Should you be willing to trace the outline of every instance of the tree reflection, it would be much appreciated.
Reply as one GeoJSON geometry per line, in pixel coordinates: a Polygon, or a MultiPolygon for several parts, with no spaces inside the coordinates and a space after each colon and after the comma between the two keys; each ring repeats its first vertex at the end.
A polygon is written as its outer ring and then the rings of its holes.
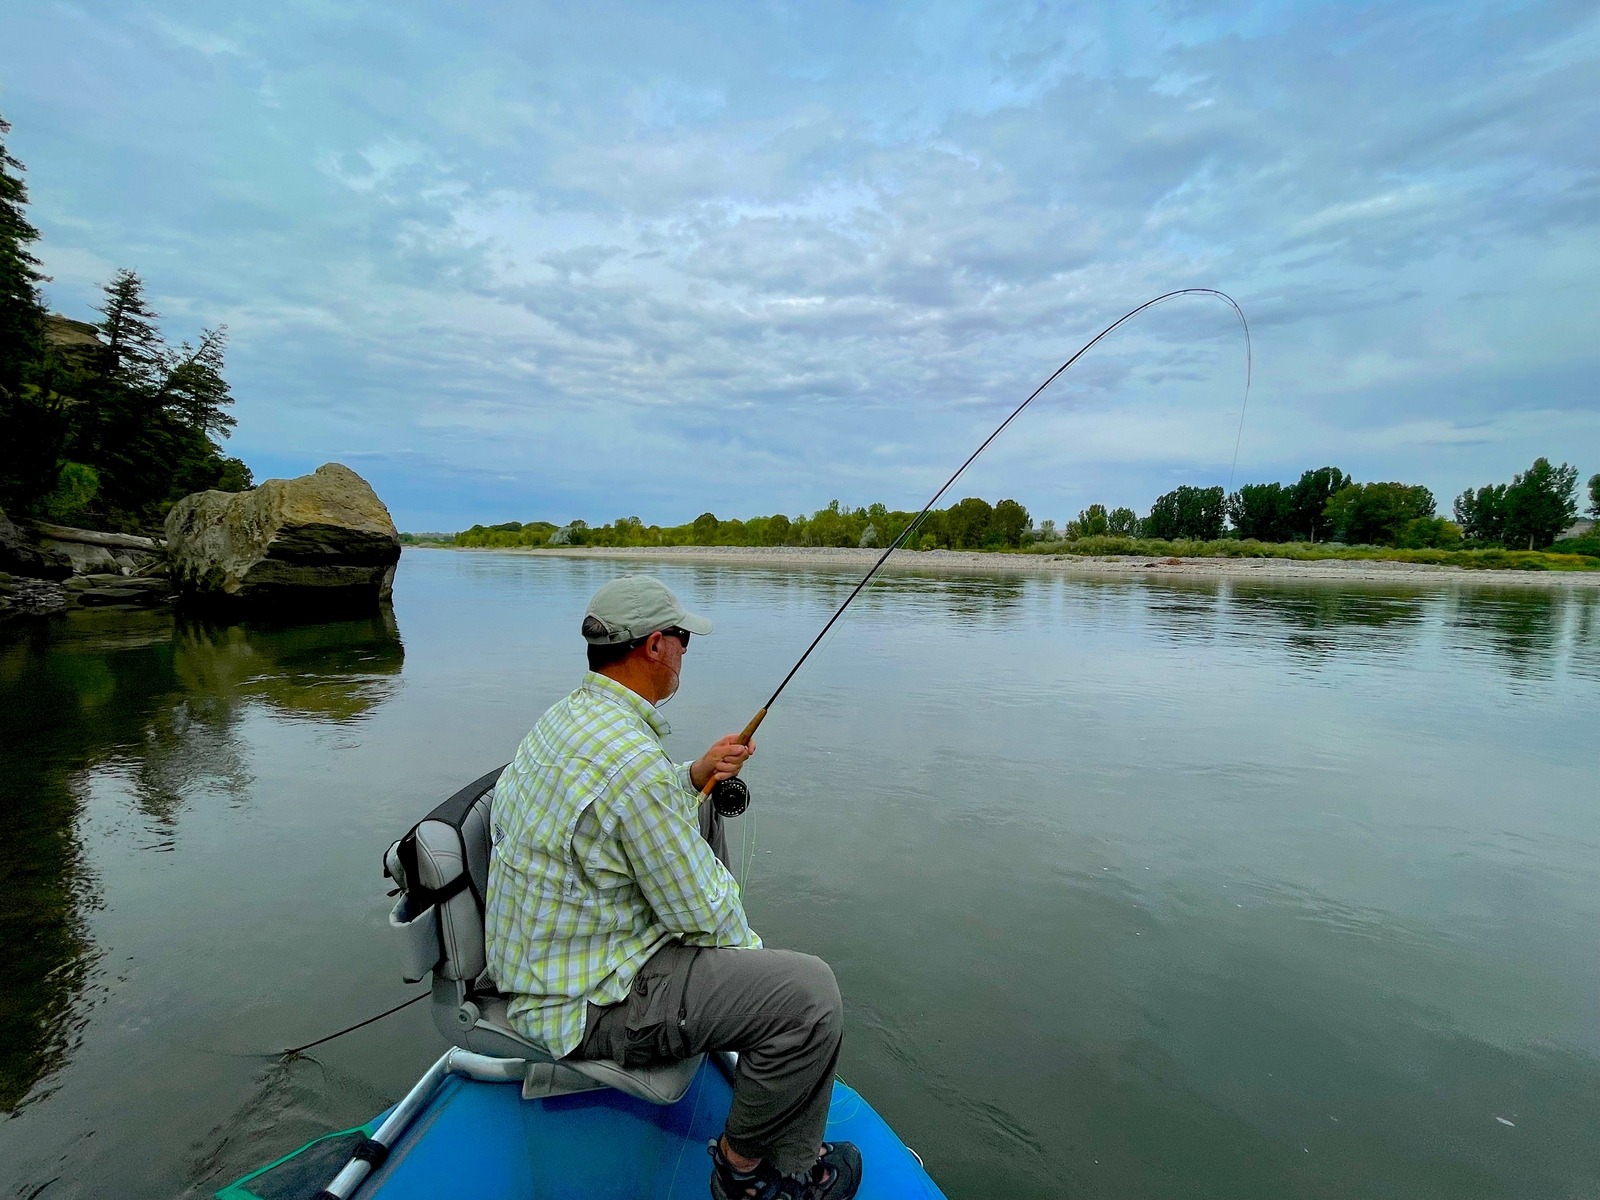
{"type": "Polygon", "coordinates": [[[1574,672],[1588,679],[1600,679],[1600,595],[1590,591],[1572,595],[1570,603],[1572,614],[1573,644],[1572,660],[1574,672]]]}
{"type": "Polygon", "coordinates": [[[1457,632],[1463,648],[1480,649],[1486,644],[1498,654],[1514,674],[1549,677],[1560,656],[1561,629],[1569,599],[1564,590],[1529,587],[1524,589],[1462,588],[1456,593],[1447,618],[1448,627],[1457,632]]]}
{"type": "Polygon", "coordinates": [[[0,1113],[45,1093],[40,1085],[72,1054],[81,1024],[78,1001],[91,977],[98,954],[89,934],[87,917],[101,902],[97,883],[87,866],[79,826],[91,781],[110,770],[129,778],[134,805],[159,834],[157,848],[170,847],[182,809],[202,793],[219,792],[247,803],[251,782],[249,755],[239,736],[240,717],[254,705],[301,720],[338,724],[360,721],[396,691],[404,653],[391,609],[374,617],[291,627],[175,622],[170,614],[84,611],[64,620],[7,629],[0,641],[0,806],[8,835],[0,841],[0,870],[7,884],[0,899],[0,1113]]]}
{"type": "Polygon", "coordinates": [[[1144,581],[1145,611],[1162,633],[1178,642],[1209,641],[1217,636],[1222,585],[1216,580],[1179,580],[1144,581]]]}
{"type": "Polygon", "coordinates": [[[1227,625],[1234,636],[1252,636],[1251,623],[1263,618],[1288,633],[1284,641],[1291,649],[1321,659],[1348,645],[1351,632],[1359,633],[1364,645],[1384,651],[1395,650],[1414,640],[1425,623],[1430,595],[1419,588],[1341,584],[1337,587],[1318,583],[1298,586],[1235,580],[1227,588],[1228,605],[1236,619],[1227,625]]]}

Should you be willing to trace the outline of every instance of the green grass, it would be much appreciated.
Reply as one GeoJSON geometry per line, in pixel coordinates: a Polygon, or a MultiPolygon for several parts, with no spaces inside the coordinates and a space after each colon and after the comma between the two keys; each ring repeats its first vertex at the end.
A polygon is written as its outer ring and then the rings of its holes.
{"type": "Polygon", "coordinates": [[[1306,543],[1265,543],[1251,540],[1179,541],[1103,536],[1034,544],[1023,553],[1082,556],[1278,558],[1301,561],[1346,560],[1359,561],[1388,561],[1480,569],[1501,569],[1535,571],[1600,571],[1600,557],[1584,554],[1495,549],[1461,550],[1336,546],[1306,543]]]}

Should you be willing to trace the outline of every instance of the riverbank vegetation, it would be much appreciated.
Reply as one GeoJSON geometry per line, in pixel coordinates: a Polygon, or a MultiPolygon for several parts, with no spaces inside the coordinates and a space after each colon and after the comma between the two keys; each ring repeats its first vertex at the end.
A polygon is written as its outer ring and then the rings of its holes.
{"type": "Polygon", "coordinates": [[[1578,571],[1600,571],[1600,548],[1594,554],[1564,551],[1565,542],[1551,551],[1508,550],[1501,548],[1467,549],[1407,548],[1300,542],[1272,543],[1251,539],[1223,538],[1209,541],[1153,539],[1105,536],[1050,543],[1035,543],[1027,548],[1028,553],[1096,557],[1207,558],[1274,558],[1301,561],[1387,561],[1480,569],[1578,571]]]}
{"type": "MultiPolygon", "coordinates": [[[[97,323],[78,321],[48,312],[39,288],[46,280],[31,249],[40,235],[27,219],[23,167],[0,142],[0,507],[12,514],[99,529],[134,531],[156,525],[177,498],[206,489],[238,491],[252,486],[251,473],[240,459],[224,455],[220,445],[234,426],[231,391],[223,375],[226,328],[203,329],[195,341],[173,347],[165,340],[137,273],[119,269],[105,285],[97,323]]],[[[0,140],[11,127],[0,118],[0,140]]]]}
{"type": "MultiPolygon", "coordinates": [[[[478,525],[455,535],[452,544],[467,547],[595,546],[600,547],[690,546],[825,546],[878,547],[893,544],[916,516],[914,512],[891,510],[881,504],[851,509],[836,501],[808,516],[773,515],[723,521],[708,511],[683,526],[645,525],[638,517],[626,517],[596,528],[578,520],[559,527],[545,521],[478,525]]],[[[909,543],[923,549],[1020,549],[1029,540],[1032,522],[1028,511],[1015,500],[1001,499],[996,505],[975,497],[925,515],[909,543]]]]}
{"type": "MultiPolygon", "coordinates": [[[[1510,482],[1469,490],[1455,502],[1456,522],[1438,516],[1429,488],[1393,482],[1358,483],[1335,466],[1306,471],[1296,483],[1247,484],[1228,496],[1223,489],[1182,486],[1158,498],[1142,519],[1130,509],[1091,505],[1059,529],[1048,519],[1035,526],[1027,509],[1013,499],[992,504],[975,496],[925,515],[904,542],[911,549],[987,550],[1091,556],[1204,557],[1272,557],[1308,561],[1327,559],[1382,560],[1488,569],[1600,570],[1600,538],[1593,533],[1552,544],[1576,516],[1576,469],[1541,458],[1510,482]]],[[[777,515],[724,520],[709,511],[680,526],[647,525],[636,516],[593,527],[584,522],[511,521],[446,535],[402,535],[403,542],[480,548],[737,546],[758,547],[882,547],[897,541],[917,514],[876,504],[852,509],[836,501],[808,516],[777,515]]],[[[1600,475],[1589,481],[1590,513],[1600,513],[1600,475]]]]}

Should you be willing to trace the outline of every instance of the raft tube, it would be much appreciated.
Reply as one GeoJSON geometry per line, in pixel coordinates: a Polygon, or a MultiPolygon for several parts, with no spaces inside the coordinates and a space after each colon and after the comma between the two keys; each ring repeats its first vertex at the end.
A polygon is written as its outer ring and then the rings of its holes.
{"type": "MultiPolygon", "coordinates": [[[[705,1200],[712,1163],[705,1147],[723,1128],[732,1097],[726,1062],[708,1055],[682,1099],[671,1105],[653,1105],[610,1088],[551,1098],[523,1099],[517,1069],[522,1065],[452,1049],[433,1066],[403,1102],[358,1129],[326,1136],[216,1192],[217,1200],[315,1200],[334,1196],[354,1200],[433,1200],[454,1196],[495,1200],[705,1200]],[[360,1162],[348,1163],[355,1151],[363,1150],[360,1162]]],[[[865,1176],[857,1200],[945,1200],[919,1160],[854,1088],[835,1080],[826,1138],[854,1142],[862,1152],[865,1176]]]]}

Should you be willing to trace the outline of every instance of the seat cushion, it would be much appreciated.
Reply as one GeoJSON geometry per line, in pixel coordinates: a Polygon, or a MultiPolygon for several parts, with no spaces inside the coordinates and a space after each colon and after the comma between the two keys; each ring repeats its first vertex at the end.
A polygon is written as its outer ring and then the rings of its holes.
{"type": "Polygon", "coordinates": [[[471,846],[466,829],[479,823],[469,822],[459,834],[454,827],[433,819],[425,819],[416,826],[415,836],[418,883],[431,891],[446,888],[466,875],[469,885],[436,905],[441,957],[436,969],[445,979],[465,981],[476,979],[486,968],[485,935],[480,892],[471,868],[471,851],[462,849],[464,840],[471,846]]]}
{"type": "MultiPolygon", "coordinates": [[[[667,1105],[674,1103],[686,1093],[705,1056],[697,1055],[689,1059],[645,1067],[629,1068],[610,1060],[561,1059],[559,1064],[578,1072],[600,1086],[611,1087],[651,1103],[667,1105]]],[[[481,1015],[474,1029],[453,1035],[452,1040],[474,1051],[501,1057],[521,1057],[534,1062],[546,1063],[551,1061],[549,1054],[512,1029],[507,1016],[508,1001],[501,995],[484,995],[474,998],[481,1015]]]]}

